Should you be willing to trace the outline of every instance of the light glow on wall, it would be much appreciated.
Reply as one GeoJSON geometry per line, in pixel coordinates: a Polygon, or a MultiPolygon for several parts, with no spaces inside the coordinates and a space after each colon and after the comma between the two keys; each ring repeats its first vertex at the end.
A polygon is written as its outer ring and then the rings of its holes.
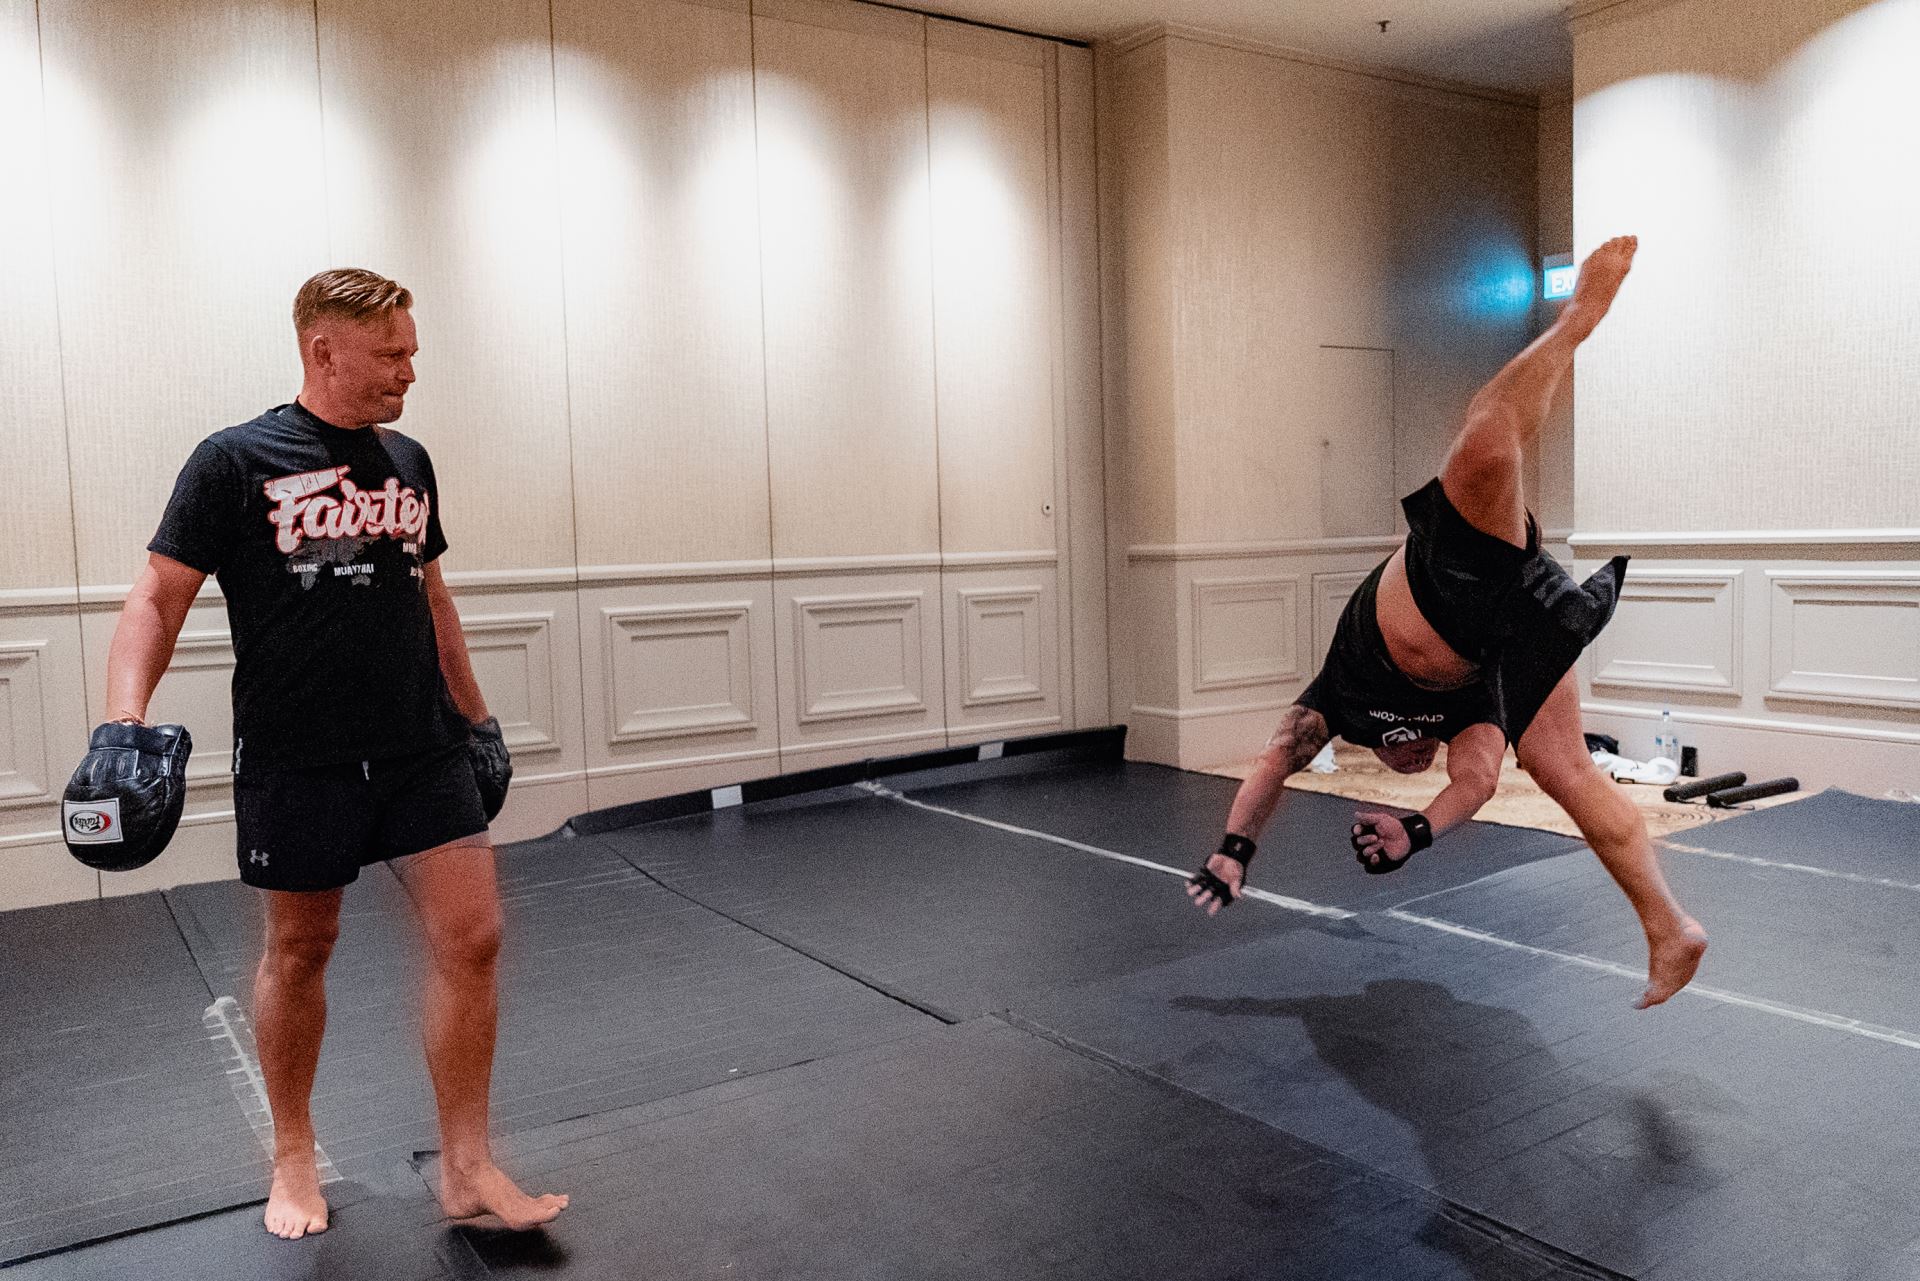
{"type": "Polygon", "coordinates": [[[543,107],[518,111],[503,117],[470,154],[462,175],[461,200],[472,216],[477,242],[473,247],[497,267],[519,261],[533,249],[542,263],[550,259],[558,238],[558,213],[555,195],[558,186],[557,145],[552,109],[543,107]]]}

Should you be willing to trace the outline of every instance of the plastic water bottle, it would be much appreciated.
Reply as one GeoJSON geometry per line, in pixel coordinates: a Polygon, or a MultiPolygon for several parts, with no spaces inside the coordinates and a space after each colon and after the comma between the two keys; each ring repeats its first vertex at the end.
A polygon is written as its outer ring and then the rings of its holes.
{"type": "Polygon", "coordinates": [[[1676,731],[1672,722],[1670,709],[1663,709],[1660,724],[1656,734],[1654,745],[1654,756],[1664,757],[1677,765],[1680,759],[1680,747],[1676,731]]]}

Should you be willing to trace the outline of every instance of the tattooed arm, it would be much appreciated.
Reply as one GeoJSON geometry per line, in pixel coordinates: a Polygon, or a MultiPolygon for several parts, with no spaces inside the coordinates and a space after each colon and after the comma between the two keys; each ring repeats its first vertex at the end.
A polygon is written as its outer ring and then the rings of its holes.
{"type": "MultiPolygon", "coordinates": [[[[1295,703],[1284,714],[1280,725],[1237,794],[1226,825],[1230,840],[1236,836],[1252,842],[1265,827],[1280,802],[1287,777],[1305,767],[1330,740],[1331,734],[1321,713],[1295,703]]],[[[1210,916],[1241,895],[1245,869],[1243,861],[1217,852],[1188,883],[1188,896],[1210,916]]]]}
{"type": "Polygon", "coordinates": [[[1288,708],[1252,772],[1243,783],[1234,800],[1227,825],[1227,831],[1256,841],[1273,815],[1283,795],[1285,778],[1305,768],[1332,737],[1322,715],[1297,703],[1288,708]]]}

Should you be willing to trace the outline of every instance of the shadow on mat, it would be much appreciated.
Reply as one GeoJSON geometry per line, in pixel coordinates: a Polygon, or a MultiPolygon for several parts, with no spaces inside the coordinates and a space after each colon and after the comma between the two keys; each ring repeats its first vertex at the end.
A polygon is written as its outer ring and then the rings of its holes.
{"type": "MultiPolygon", "coordinates": [[[[1457,1000],[1446,986],[1430,981],[1392,979],[1369,982],[1361,995],[1289,998],[1183,996],[1171,1002],[1175,1008],[1229,1017],[1300,1020],[1319,1058],[1377,1110],[1400,1119],[1416,1138],[1426,1171],[1460,1171],[1485,1192],[1473,1198],[1493,1220],[1530,1222],[1553,1239],[1609,1244],[1609,1253],[1641,1254],[1640,1225],[1671,1205],[1673,1185],[1700,1186],[1714,1181],[1712,1169],[1702,1161],[1684,1101],[1680,1110],[1658,1095],[1611,1086],[1597,1079],[1562,1078],[1551,1048],[1528,1018],[1510,1009],[1457,1000]],[[1453,1119],[1483,1100],[1483,1089],[1463,1098],[1463,1083],[1475,1070],[1467,1047],[1497,1045],[1506,1051],[1483,1071],[1542,1055],[1546,1065],[1528,1073],[1527,1080],[1559,1079],[1554,1099],[1585,1098],[1587,1122],[1543,1127],[1540,1136],[1503,1153],[1490,1150],[1481,1169],[1461,1160],[1464,1151],[1486,1136],[1453,1119]]],[[[1415,1236],[1425,1245],[1454,1254],[1467,1277],[1511,1277],[1511,1258],[1487,1247],[1487,1234],[1465,1229],[1445,1212],[1436,1212],[1415,1236]]],[[[1425,1184],[1444,1198],[1457,1179],[1430,1172],[1425,1184]]],[[[1525,1126],[1527,1112],[1501,1123],[1525,1126]]]]}
{"type": "MultiPolygon", "coordinates": [[[[463,1224],[446,1227],[439,1253],[442,1260],[456,1262],[466,1257],[484,1261],[482,1266],[490,1270],[494,1268],[545,1271],[559,1270],[568,1264],[570,1255],[546,1229],[520,1231],[463,1224]]],[[[470,1270],[462,1271],[456,1268],[455,1275],[470,1275],[470,1270]]]]}

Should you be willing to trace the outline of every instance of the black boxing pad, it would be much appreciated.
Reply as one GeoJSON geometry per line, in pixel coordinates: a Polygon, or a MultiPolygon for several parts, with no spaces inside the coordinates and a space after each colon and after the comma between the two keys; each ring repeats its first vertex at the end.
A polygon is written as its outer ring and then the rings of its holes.
{"type": "Polygon", "coordinates": [[[480,793],[486,817],[490,823],[503,808],[513,772],[511,759],[497,718],[490,716],[486,720],[472,725],[468,749],[469,759],[480,793]]]}
{"type": "Polygon", "coordinates": [[[71,854],[85,865],[103,871],[127,871],[145,866],[159,855],[173,836],[184,809],[186,768],[191,752],[191,737],[183,726],[107,723],[93,730],[88,751],[66,787],[62,807],[62,833],[71,854]]]}

